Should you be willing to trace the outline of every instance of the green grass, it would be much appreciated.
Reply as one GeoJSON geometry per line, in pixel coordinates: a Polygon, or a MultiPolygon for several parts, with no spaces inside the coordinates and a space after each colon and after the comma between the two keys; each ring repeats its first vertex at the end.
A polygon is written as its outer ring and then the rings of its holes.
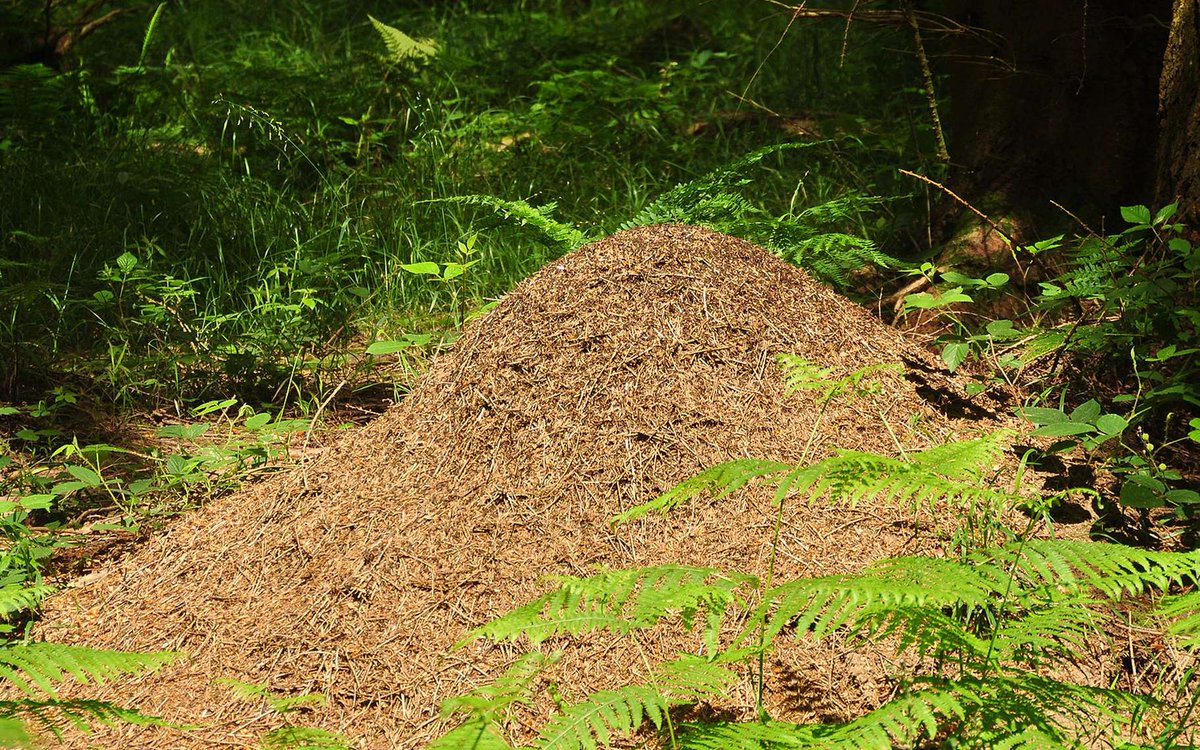
{"type": "MultiPolygon", "coordinates": [[[[6,262],[0,269],[0,346],[11,363],[3,381],[9,398],[31,399],[64,380],[97,399],[131,407],[181,399],[194,402],[236,392],[253,401],[278,403],[287,391],[309,394],[375,339],[446,328],[448,296],[400,266],[445,257],[468,235],[479,234],[479,264],[461,286],[475,304],[500,294],[562,251],[480,208],[435,200],[472,193],[557,206],[555,217],[596,237],[613,230],[670,188],[788,135],[739,95],[777,112],[822,113],[836,123],[835,142],[822,154],[768,159],[754,177],[754,204],[777,216],[847,194],[871,193],[883,174],[850,165],[845,148],[867,157],[895,148],[901,136],[881,136],[882,110],[867,111],[848,82],[861,76],[836,65],[825,54],[841,33],[832,25],[791,32],[773,52],[787,22],[764,7],[662,8],[633,3],[529,3],[432,9],[385,6],[370,9],[381,21],[439,44],[438,56],[422,63],[390,61],[382,40],[357,4],[294,4],[251,16],[234,3],[172,7],[153,30],[144,67],[135,67],[144,28],[128,18],[89,41],[75,74],[22,80],[27,95],[0,101],[0,111],[14,124],[3,131],[0,219],[6,262]],[[131,272],[114,273],[120,258],[137,260],[131,272]]],[[[879,234],[891,204],[846,230],[879,234]]]]}

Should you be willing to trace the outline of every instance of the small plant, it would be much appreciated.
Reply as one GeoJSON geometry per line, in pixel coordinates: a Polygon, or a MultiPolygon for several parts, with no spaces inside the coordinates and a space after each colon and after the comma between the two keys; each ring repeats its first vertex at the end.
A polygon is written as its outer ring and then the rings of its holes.
{"type": "Polygon", "coordinates": [[[259,746],[262,750],[349,750],[352,742],[345,735],[315,727],[295,725],[289,720],[291,715],[312,707],[323,706],[328,701],[324,695],[308,693],[292,696],[279,696],[261,685],[220,677],[216,682],[229,686],[236,696],[244,700],[262,701],[272,711],[280,715],[284,722],[282,726],[269,732],[261,738],[259,746]]]}
{"type": "MultiPolygon", "coordinates": [[[[997,272],[979,280],[954,271],[941,271],[939,292],[908,295],[903,309],[939,309],[953,330],[942,337],[944,361],[952,371],[972,353],[989,361],[1003,380],[1021,380],[1021,372],[1039,360],[1055,369],[1064,361],[1112,368],[1121,381],[1115,394],[1092,394],[1072,408],[1063,394],[1058,405],[1034,404],[1019,411],[1036,426],[1033,435],[1056,438],[1047,453],[1078,451],[1091,463],[1114,473],[1120,482],[1115,501],[1139,514],[1143,531],[1149,531],[1150,510],[1169,507],[1174,517],[1194,524],[1200,517],[1200,495],[1176,465],[1195,440],[1183,423],[1200,408],[1200,250],[1183,236],[1183,226],[1171,222],[1177,208],[1173,203],[1155,212],[1144,206],[1124,207],[1121,215],[1131,225],[1118,234],[1103,236],[1091,233],[1071,243],[1058,236],[1019,249],[1022,256],[1032,259],[1065,249],[1065,267],[1052,280],[1039,282],[1040,291],[1026,314],[1017,320],[999,319],[976,324],[956,309],[974,302],[973,291],[1006,292],[1009,275],[997,272]]],[[[927,263],[921,271],[933,278],[938,272],[927,263]]]]}

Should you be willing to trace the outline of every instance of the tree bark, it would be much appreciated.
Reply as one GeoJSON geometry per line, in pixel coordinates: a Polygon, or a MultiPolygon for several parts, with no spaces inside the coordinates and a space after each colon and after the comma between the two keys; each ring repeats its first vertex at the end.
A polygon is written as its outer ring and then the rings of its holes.
{"type": "MultiPolygon", "coordinates": [[[[1056,212],[1049,202],[1054,199],[1088,220],[1115,214],[1119,206],[1150,201],[1155,183],[1155,139],[1159,81],[1167,39],[1167,21],[1171,16],[1171,0],[949,0],[944,6],[949,16],[982,32],[954,35],[943,51],[941,69],[948,74],[950,109],[947,121],[951,161],[951,187],[982,210],[1027,219],[1056,212]]],[[[1197,0],[1178,0],[1194,6],[1197,0]]]]}
{"type": "Polygon", "coordinates": [[[1160,204],[1176,201],[1179,205],[1178,219],[1196,229],[1200,223],[1200,0],[1176,0],[1172,17],[1169,40],[1164,60],[1159,90],[1159,138],[1157,155],[1156,196],[1160,204]]]}

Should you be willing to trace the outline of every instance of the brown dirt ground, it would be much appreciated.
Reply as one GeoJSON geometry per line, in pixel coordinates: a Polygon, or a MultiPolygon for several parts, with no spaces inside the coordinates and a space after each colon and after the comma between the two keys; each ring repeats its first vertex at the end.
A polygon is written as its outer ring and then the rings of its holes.
{"type": "MultiPolygon", "coordinates": [[[[597,567],[679,562],[764,572],[774,519],[768,495],[753,489],[611,530],[605,519],[718,462],[748,456],[797,461],[814,430],[813,459],[840,447],[894,453],[997,428],[1009,407],[985,400],[967,401],[931,358],[858,307],[757,246],[701,228],[669,225],[631,229],[580,249],[517,286],[490,314],[468,326],[452,351],[438,359],[405,401],[306,465],[179,518],[166,532],[81,580],[46,604],[41,636],[100,647],[187,652],[185,662],[93,693],[199,728],[178,730],[121,726],[69,742],[72,747],[176,748],[247,747],[281,720],[258,703],[237,700],[213,678],[228,677],[259,683],[284,694],[325,692],[331,703],[294,721],[347,732],[361,748],[414,748],[448,727],[437,715],[440,700],[486,681],[513,658],[516,648],[479,643],[452,653],[449,647],[468,630],[546,590],[547,574],[585,574],[597,567]],[[777,352],[793,352],[844,374],[873,363],[904,362],[906,372],[882,374],[883,390],[871,400],[835,400],[819,423],[816,393],[785,394],[777,352]]],[[[880,505],[851,509],[795,503],[786,512],[779,557],[784,577],[851,571],[888,555],[934,550],[947,533],[935,519],[880,505]]],[[[779,683],[775,709],[792,720],[846,718],[885,699],[894,666],[885,652],[850,652],[834,642],[817,647],[798,645],[772,667],[779,683]]],[[[638,649],[607,636],[556,642],[567,653],[554,674],[566,699],[637,678],[650,663],[692,643],[661,628],[638,649]]],[[[729,700],[733,711],[752,706],[749,682],[729,700]]],[[[534,725],[546,717],[540,705],[524,719],[534,725]]]]}

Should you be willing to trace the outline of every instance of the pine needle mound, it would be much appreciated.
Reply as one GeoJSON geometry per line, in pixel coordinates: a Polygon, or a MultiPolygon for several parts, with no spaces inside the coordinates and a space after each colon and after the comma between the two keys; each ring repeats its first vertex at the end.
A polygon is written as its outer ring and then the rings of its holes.
{"type": "MultiPolygon", "coordinates": [[[[929,358],[863,310],[757,246],[695,226],[662,225],[628,230],[573,252],[517,286],[489,314],[468,326],[452,351],[439,358],[404,401],[306,466],[211,504],[47,603],[42,636],[97,647],[182,650],[188,659],[157,674],[119,683],[105,695],[199,729],[117,727],[76,745],[142,748],[242,746],[281,722],[260,703],[240,701],[214,678],[245,679],[284,694],[328,693],[330,705],[291,717],[293,722],[347,732],[361,748],[417,747],[448,726],[438,718],[439,701],[488,680],[513,659],[514,647],[481,643],[450,652],[463,633],[547,590],[547,574],[588,574],[598,565],[617,567],[671,562],[728,567],[761,574],[766,568],[774,516],[767,493],[749,490],[610,529],[607,519],[713,464],[740,456],[800,461],[811,439],[811,461],[844,447],[892,454],[994,429],[996,405],[969,405],[929,358]],[[793,352],[844,375],[870,364],[903,363],[905,372],[881,371],[882,391],[871,399],[833,401],[818,424],[819,394],[805,390],[786,396],[776,353],[793,352]]],[[[838,508],[796,502],[787,509],[779,556],[784,577],[853,570],[887,555],[913,553],[914,521],[906,510],[884,507],[838,508]]],[[[773,669],[791,689],[788,709],[797,720],[843,716],[884,697],[884,664],[842,659],[834,670],[816,650],[773,669]]],[[[567,651],[556,678],[566,699],[635,679],[649,661],[669,657],[686,642],[666,632],[639,652],[606,636],[556,643],[567,651]]]]}

